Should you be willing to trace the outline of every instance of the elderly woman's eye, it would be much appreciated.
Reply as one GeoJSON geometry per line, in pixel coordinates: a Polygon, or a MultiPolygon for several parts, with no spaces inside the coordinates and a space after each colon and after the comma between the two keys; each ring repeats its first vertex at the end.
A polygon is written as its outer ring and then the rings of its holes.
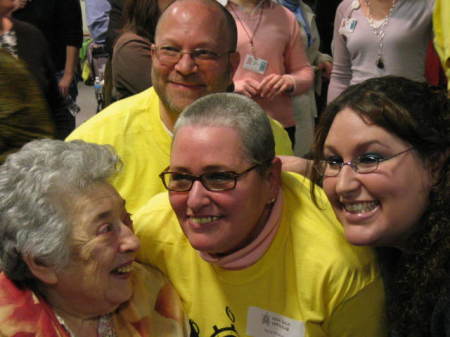
{"type": "Polygon", "coordinates": [[[99,235],[107,233],[114,231],[114,226],[113,224],[105,223],[107,224],[103,224],[98,228],[97,233],[97,235],[99,235]]]}

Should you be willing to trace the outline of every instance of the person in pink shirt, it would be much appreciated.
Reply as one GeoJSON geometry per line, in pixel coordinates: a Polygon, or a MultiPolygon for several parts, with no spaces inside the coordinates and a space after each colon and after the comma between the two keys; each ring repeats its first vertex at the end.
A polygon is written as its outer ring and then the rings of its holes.
{"type": "Polygon", "coordinates": [[[307,91],[313,83],[314,75],[305,53],[298,24],[294,15],[282,6],[269,0],[231,0],[224,4],[236,20],[238,31],[238,45],[237,50],[240,54],[241,58],[239,66],[234,76],[235,92],[245,95],[257,101],[264,110],[273,118],[277,120],[285,127],[294,143],[295,133],[295,122],[293,117],[292,96],[298,95],[307,91]]]}

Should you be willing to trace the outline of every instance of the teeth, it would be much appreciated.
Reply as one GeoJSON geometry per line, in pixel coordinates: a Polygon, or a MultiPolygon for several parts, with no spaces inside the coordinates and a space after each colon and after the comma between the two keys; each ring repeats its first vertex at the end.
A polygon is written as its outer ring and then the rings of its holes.
{"type": "Polygon", "coordinates": [[[361,213],[368,212],[374,209],[380,204],[376,201],[372,201],[370,202],[362,202],[358,203],[346,204],[344,206],[345,210],[351,213],[361,213]]]}
{"type": "Polygon", "coordinates": [[[131,272],[133,268],[132,264],[128,264],[128,265],[120,267],[115,269],[114,271],[120,273],[127,273],[131,272]]]}
{"type": "Polygon", "coordinates": [[[209,217],[191,217],[191,221],[198,224],[204,224],[212,222],[217,220],[221,217],[215,216],[211,216],[209,217]]]}

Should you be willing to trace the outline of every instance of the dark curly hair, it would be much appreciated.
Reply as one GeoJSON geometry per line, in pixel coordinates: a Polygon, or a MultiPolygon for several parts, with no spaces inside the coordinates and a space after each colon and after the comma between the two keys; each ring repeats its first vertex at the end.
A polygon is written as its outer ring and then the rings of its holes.
{"type": "MultiPolygon", "coordinates": [[[[442,294],[448,294],[450,285],[450,196],[449,162],[450,146],[450,124],[449,101],[444,90],[395,76],[388,76],[372,79],[350,87],[329,105],[320,120],[315,137],[314,154],[314,167],[318,166],[323,157],[323,145],[336,115],[345,108],[350,108],[364,118],[383,128],[412,145],[437,180],[429,194],[429,206],[416,225],[415,231],[401,251],[395,248],[378,247],[377,250],[386,288],[388,319],[392,336],[399,337],[419,337],[430,336],[431,317],[436,303],[442,294]]],[[[321,177],[317,170],[311,170],[311,178],[316,184],[321,184],[321,177]]],[[[315,190],[312,186],[312,198],[315,190]]]]}

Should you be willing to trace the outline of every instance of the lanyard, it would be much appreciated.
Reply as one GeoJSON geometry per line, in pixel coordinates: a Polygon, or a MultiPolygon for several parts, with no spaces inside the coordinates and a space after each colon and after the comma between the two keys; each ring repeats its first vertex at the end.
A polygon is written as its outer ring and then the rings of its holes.
{"type": "Polygon", "coordinates": [[[258,4],[256,8],[259,7],[259,13],[255,27],[251,35],[245,26],[243,22],[235,10],[233,9],[234,3],[230,3],[230,9],[245,32],[249,40],[251,47],[251,49],[253,56],[256,56],[254,44],[254,39],[257,31],[261,22],[263,12],[263,8],[262,3],[265,1],[263,0],[258,3],[258,4]]]}

